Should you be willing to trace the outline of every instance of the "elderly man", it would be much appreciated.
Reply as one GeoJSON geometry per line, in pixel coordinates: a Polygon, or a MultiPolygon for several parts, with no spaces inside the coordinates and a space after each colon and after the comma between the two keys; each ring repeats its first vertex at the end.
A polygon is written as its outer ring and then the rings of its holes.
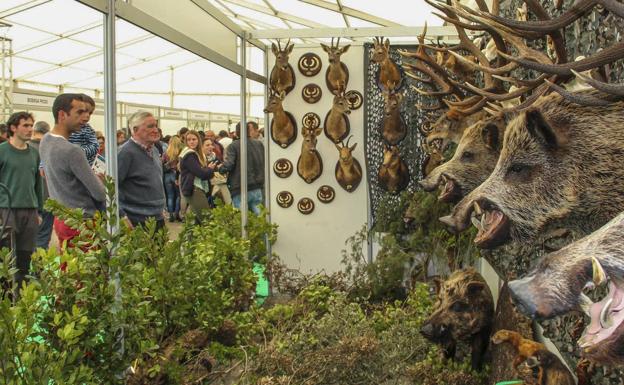
{"type": "Polygon", "coordinates": [[[132,226],[143,225],[150,218],[155,218],[158,230],[164,227],[164,221],[163,212],[165,208],[165,195],[163,183],[163,173],[161,161],[155,145],[160,139],[157,120],[152,114],[146,111],[138,111],[129,117],[128,124],[131,134],[130,139],[119,149],[118,158],[118,182],[120,206],[120,214],[128,219],[132,226]]]}

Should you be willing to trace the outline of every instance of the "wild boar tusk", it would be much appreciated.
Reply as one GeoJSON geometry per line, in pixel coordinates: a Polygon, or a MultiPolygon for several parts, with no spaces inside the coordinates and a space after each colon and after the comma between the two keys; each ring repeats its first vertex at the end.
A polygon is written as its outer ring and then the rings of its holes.
{"type": "Polygon", "coordinates": [[[613,298],[609,298],[606,303],[602,309],[600,313],[600,319],[599,317],[601,328],[606,329],[610,327],[611,322],[607,319],[609,310],[610,310],[610,306],[613,302],[613,298]]]}
{"type": "Polygon", "coordinates": [[[592,280],[596,287],[599,287],[603,285],[607,282],[607,275],[597,258],[592,256],[591,258],[592,262],[592,280]]]}
{"type": "Polygon", "coordinates": [[[484,229],[481,223],[476,217],[472,216],[471,219],[472,224],[478,229],[482,231],[484,230],[484,229]]]}
{"type": "Polygon", "coordinates": [[[482,210],[479,205],[478,202],[475,201],[473,204],[474,210],[476,214],[476,215],[481,216],[482,214],[482,210]]]}
{"type": "Polygon", "coordinates": [[[581,293],[579,299],[579,305],[583,312],[587,315],[591,317],[591,310],[590,312],[591,307],[594,303],[593,302],[588,296],[583,293],[581,293]]]}

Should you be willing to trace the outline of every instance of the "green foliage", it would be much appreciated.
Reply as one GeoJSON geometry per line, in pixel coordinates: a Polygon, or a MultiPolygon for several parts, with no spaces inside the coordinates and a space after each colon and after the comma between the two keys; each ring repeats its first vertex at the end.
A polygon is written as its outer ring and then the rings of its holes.
{"type": "Polygon", "coordinates": [[[439,202],[433,194],[419,191],[412,194],[404,192],[396,204],[393,199],[382,200],[379,207],[376,224],[370,233],[364,227],[346,241],[347,247],[342,253],[342,261],[345,266],[345,271],[353,285],[352,294],[356,297],[375,301],[404,298],[415,280],[424,280],[427,267],[430,263],[442,267],[448,264],[451,271],[461,266],[472,265],[479,256],[478,250],[473,244],[474,230],[467,231],[458,236],[448,233],[438,219],[451,211],[451,205],[439,202]],[[363,253],[366,242],[376,242],[380,247],[374,263],[368,263],[363,253]]]}
{"type": "Polygon", "coordinates": [[[424,284],[417,285],[404,302],[396,302],[370,307],[350,301],[345,294],[332,291],[329,287],[315,283],[303,291],[292,303],[261,312],[259,316],[263,329],[263,334],[269,338],[259,352],[251,369],[239,383],[246,384],[275,384],[279,383],[332,385],[394,383],[410,383],[401,381],[407,378],[406,368],[426,358],[431,347],[418,332],[431,307],[428,290],[424,284]]]}
{"type": "MultiPolygon", "coordinates": [[[[117,223],[115,214],[117,207],[111,207],[91,220],[84,220],[80,210],[69,210],[50,200],[46,207],[70,226],[77,228],[80,234],[71,247],[62,252],[38,250],[33,256],[33,275],[37,277],[22,289],[20,298],[12,304],[7,295],[0,303],[0,383],[25,385],[38,384],[122,384],[126,368],[149,365],[146,371],[153,376],[165,371],[173,384],[179,370],[174,362],[154,360],[165,342],[196,328],[216,335],[233,316],[250,305],[255,285],[251,256],[260,256],[265,248],[265,232],[270,242],[275,241],[276,229],[262,218],[250,214],[249,239],[241,239],[240,213],[229,205],[215,209],[201,225],[195,226],[190,219],[177,240],[169,241],[166,232],[155,233],[155,222],[148,223],[146,228],[129,229],[124,222],[117,223]],[[120,226],[120,230],[111,235],[107,228],[120,226]]],[[[13,273],[7,249],[0,251],[1,262],[0,281],[9,280],[13,273]]],[[[115,192],[109,179],[107,186],[109,197],[115,192]]]]}

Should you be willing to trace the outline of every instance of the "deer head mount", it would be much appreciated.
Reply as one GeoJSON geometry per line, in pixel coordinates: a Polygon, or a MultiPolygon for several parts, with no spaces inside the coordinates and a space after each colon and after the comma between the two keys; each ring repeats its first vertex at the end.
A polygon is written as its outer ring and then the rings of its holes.
{"type": "Polygon", "coordinates": [[[340,37],[334,47],[334,39],[332,38],[330,47],[322,43],[321,44],[322,49],[328,54],[329,62],[330,63],[325,75],[327,87],[332,93],[339,92],[343,92],[346,90],[349,79],[349,74],[347,66],[341,62],[341,55],[349,49],[350,45],[347,45],[343,47],[339,47],[340,37]]]}
{"type": "Polygon", "coordinates": [[[425,155],[425,158],[421,166],[421,170],[423,178],[427,177],[433,170],[444,162],[444,158],[442,153],[436,149],[433,149],[424,142],[422,144],[423,151],[425,155]]]}
{"type": "Polygon", "coordinates": [[[270,127],[270,133],[272,140],[283,148],[288,147],[291,143],[295,141],[297,134],[297,124],[295,118],[291,113],[284,110],[282,102],[285,96],[285,90],[278,93],[269,90],[270,93],[268,103],[264,110],[265,113],[273,113],[273,118],[270,127]]]}
{"type": "Polygon", "coordinates": [[[396,92],[397,90],[401,88],[403,81],[402,73],[399,67],[390,57],[390,41],[386,37],[385,42],[383,37],[375,37],[373,50],[372,61],[380,65],[377,77],[377,83],[382,91],[396,92]]]}
{"type": "Polygon", "coordinates": [[[351,111],[349,107],[349,102],[345,96],[344,92],[339,93],[335,92],[332,108],[327,114],[324,121],[324,131],[326,136],[335,143],[338,143],[345,139],[349,134],[350,130],[350,124],[347,116],[351,111]]]}
{"type": "Polygon", "coordinates": [[[323,166],[321,157],[316,149],[317,137],[321,132],[322,128],[320,127],[314,129],[305,127],[302,130],[303,139],[301,151],[297,165],[297,171],[300,177],[307,183],[313,183],[322,173],[323,166]]]}
{"type": "Polygon", "coordinates": [[[294,44],[290,44],[290,40],[287,41],[286,47],[282,49],[280,42],[278,38],[277,44],[272,43],[272,51],[275,56],[275,63],[270,75],[270,88],[277,93],[283,91],[287,94],[295,87],[295,73],[293,68],[289,63],[289,56],[294,47],[294,44]]]}
{"type": "Polygon", "coordinates": [[[358,160],[354,158],[352,153],[358,144],[356,143],[349,147],[349,142],[352,136],[350,136],[347,141],[346,145],[341,142],[340,145],[334,144],[339,152],[339,158],[335,168],[335,173],[336,179],[340,186],[348,192],[354,191],[358,186],[362,178],[362,169],[358,160]]]}
{"type": "Polygon", "coordinates": [[[378,179],[382,188],[391,193],[395,194],[403,190],[408,186],[410,178],[409,170],[405,162],[401,158],[398,146],[384,146],[383,162],[378,173],[378,179]]]}
{"type": "Polygon", "coordinates": [[[385,106],[382,130],[382,136],[386,143],[390,145],[396,145],[405,138],[407,132],[407,128],[401,117],[400,111],[401,103],[403,99],[403,95],[400,93],[391,93],[387,91],[384,91],[385,106]]]}

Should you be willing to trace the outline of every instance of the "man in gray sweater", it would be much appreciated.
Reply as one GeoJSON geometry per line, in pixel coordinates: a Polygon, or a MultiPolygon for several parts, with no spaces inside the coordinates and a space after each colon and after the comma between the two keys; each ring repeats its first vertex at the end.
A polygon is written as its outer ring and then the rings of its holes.
{"type": "Polygon", "coordinates": [[[155,218],[158,230],[165,226],[163,214],[166,202],[164,189],[162,165],[160,157],[155,145],[159,140],[158,122],[152,114],[146,111],[138,111],[129,117],[128,126],[131,132],[131,138],[120,147],[118,154],[118,178],[120,209],[120,215],[126,217],[132,226],[143,225],[150,218],[155,218]]]}
{"type": "MultiPolygon", "coordinates": [[[[53,111],[55,122],[55,127],[41,139],[39,150],[48,186],[50,197],[70,208],[81,208],[87,218],[92,217],[95,211],[105,206],[106,194],[102,181],[103,175],[96,176],[89,165],[84,152],[80,147],[69,143],[68,139],[71,133],[80,130],[82,124],[86,123],[89,118],[89,109],[80,94],[60,94],[53,103],[53,111]]],[[[57,218],[54,219],[54,229],[61,244],[65,241],[70,241],[79,233],[74,229],[70,228],[57,218]]]]}

